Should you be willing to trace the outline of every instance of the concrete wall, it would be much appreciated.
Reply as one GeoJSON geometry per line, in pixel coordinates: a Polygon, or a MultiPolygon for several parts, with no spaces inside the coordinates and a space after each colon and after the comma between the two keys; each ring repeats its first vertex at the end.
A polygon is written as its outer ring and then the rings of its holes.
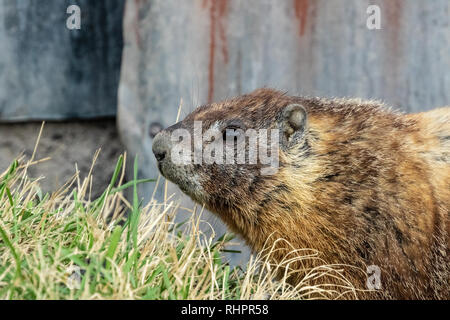
{"type": "Polygon", "coordinates": [[[52,0],[40,1],[18,0],[0,0],[0,121],[39,119],[57,119],[86,118],[102,116],[115,116],[117,104],[117,89],[119,80],[122,49],[122,23],[124,0],[93,1],[85,0],[52,0]],[[65,12],[70,4],[77,4],[81,9],[81,30],[69,30],[66,26],[66,20],[70,15],[65,12]]]}
{"type": "MultiPolygon", "coordinates": [[[[119,157],[125,150],[119,139],[114,119],[103,119],[105,120],[46,123],[35,156],[35,161],[50,157],[51,159],[32,166],[28,170],[29,176],[33,178],[43,178],[40,183],[43,193],[58,191],[76,172],[78,167],[81,182],[87,176],[91,167],[95,151],[101,149],[100,153],[93,171],[92,199],[101,195],[108,185],[110,181],[119,157]]],[[[4,172],[20,154],[25,154],[27,161],[32,155],[41,126],[41,122],[30,122],[26,123],[0,123],[0,173],[4,172]]]]}

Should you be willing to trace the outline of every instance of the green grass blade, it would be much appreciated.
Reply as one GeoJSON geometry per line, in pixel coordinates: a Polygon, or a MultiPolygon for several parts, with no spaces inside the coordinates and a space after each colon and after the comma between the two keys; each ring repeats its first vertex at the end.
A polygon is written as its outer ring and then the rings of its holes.
{"type": "Polygon", "coordinates": [[[111,260],[112,260],[115,253],[120,240],[121,235],[123,230],[121,226],[116,226],[112,233],[110,240],[110,244],[107,251],[105,258],[106,258],[106,269],[109,270],[111,266],[111,260]]]}
{"type": "Polygon", "coordinates": [[[10,250],[14,258],[16,265],[16,271],[15,275],[16,279],[22,279],[21,266],[21,262],[19,257],[17,253],[9,239],[5,231],[0,227],[0,234],[5,244],[10,250]]]}

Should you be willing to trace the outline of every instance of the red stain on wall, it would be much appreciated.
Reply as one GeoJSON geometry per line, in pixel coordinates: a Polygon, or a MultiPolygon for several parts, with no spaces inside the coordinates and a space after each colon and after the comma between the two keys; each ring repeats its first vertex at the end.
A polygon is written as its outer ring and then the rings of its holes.
{"type": "Polygon", "coordinates": [[[387,27],[389,31],[388,33],[390,49],[394,50],[393,54],[397,55],[399,46],[400,36],[400,32],[403,7],[403,0],[385,0],[384,3],[386,19],[387,27]]]}
{"type": "Polygon", "coordinates": [[[383,40],[385,47],[384,67],[386,76],[384,83],[386,87],[385,90],[387,96],[390,97],[392,103],[401,107],[401,101],[396,101],[399,96],[397,89],[401,80],[402,61],[403,62],[402,57],[404,53],[402,52],[403,46],[402,30],[403,12],[404,7],[403,0],[384,0],[382,4],[382,12],[381,18],[382,28],[386,31],[382,33],[384,38],[383,40]],[[383,22],[383,17],[385,17],[385,22],[383,22]]]}
{"type": "Polygon", "coordinates": [[[299,20],[299,36],[303,36],[305,32],[306,28],[309,4],[309,0],[293,0],[295,14],[297,19],[299,20]]]}
{"type": "Polygon", "coordinates": [[[216,36],[218,35],[220,41],[223,58],[225,64],[228,63],[229,58],[225,28],[225,19],[228,9],[228,0],[203,0],[203,7],[205,8],[209,5],[210,24],[209,45],[209,55],[208,80],[209,84],[208,95],[208,103],[211,103],[213,99],[214,93],[215,65],[217,45],[217,41],[216,36]]]}

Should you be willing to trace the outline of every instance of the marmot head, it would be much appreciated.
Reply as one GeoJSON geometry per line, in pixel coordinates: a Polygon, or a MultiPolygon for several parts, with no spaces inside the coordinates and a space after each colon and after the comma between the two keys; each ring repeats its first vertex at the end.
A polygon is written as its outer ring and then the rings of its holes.
{"type": "Polygon", "coordinates": [[[153,144],[153,151],[157,160],[159,169],[162,175],[179,186],[181,190],[197,202],[204,205],[210,210],[220,215],[225,221],[235,224],[236,220],[229,215],[236,214],[243,220],[251,219],[249,206],[254,202],[263,201],[265,192],[279,184],[278,172],[291,162],[300,165],[299,159],[308,153],[307,130],[308,122],[306,109],[300,101],[275,90],[259,89],[249,94],[219,103],[214,103],[199,107],[182,121],[161,131],[155,138],[153,144]],[[292,152],[295,147],[296,152],[292,152]],[[294,154],[296,159],[292,159],[294,154]]]}

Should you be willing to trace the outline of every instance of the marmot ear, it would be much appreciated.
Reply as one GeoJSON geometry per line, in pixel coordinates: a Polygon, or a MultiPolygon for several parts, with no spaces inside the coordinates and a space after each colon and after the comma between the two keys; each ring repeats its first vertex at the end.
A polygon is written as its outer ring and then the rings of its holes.
{"type": "Polygon", "coordinates": [[[303,131],[305,129],[307,121],[307,113],[305,109],[302,105],[298,104],[290,104],[283,109],[281,117],[281,129],[284,136],[287,140],[295,133],[299,131],[303,131]]]}

